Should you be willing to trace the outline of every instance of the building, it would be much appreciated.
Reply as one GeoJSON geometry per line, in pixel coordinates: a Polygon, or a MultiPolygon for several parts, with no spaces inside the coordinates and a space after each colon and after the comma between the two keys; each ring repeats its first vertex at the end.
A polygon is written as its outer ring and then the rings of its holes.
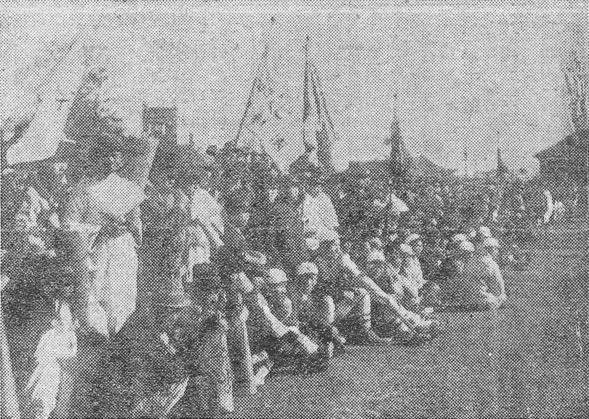
{"type": "MultiPolygon", "coordinates": [[[[439,181],[451,179],[454,175],[455,170],[443,168],[422,155],[416,157],[412,157],[407,152],[407,168],[409,178],[415,180],[435,180],[439,181]]],[[[369,173],[373,178],[385,180],[390,176],[390,160],[374,160],[362,162],[354,161],[349,163],[348,173],[352,174],[369,173]]]]}
{"type": "Polygon", "coordinates": [[[539,173],[541,178],[553,181],[572,181],[578,184],[587,184],[589,157],[589,130],[585,130],[569,135],[557,143],[540,152],[535,155],[540,164],[540,169],[539,173]]]}

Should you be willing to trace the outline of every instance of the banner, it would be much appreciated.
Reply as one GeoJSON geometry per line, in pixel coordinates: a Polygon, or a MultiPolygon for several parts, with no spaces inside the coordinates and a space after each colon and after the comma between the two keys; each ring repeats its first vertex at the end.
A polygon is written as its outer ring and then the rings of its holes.
{"type": "Polygon", "coordinates": [[[256,73],[239,130],[235,142],[236,147],[263,154],[267,154],[276,162],[282,161],[282,152],[287,144],[283,134],[284,130],[285,119],[290,112],[287,106],[287,95],[285,89],[278,85],[271,75],[268,60],[268,47],[266,46],[256,73]]]}

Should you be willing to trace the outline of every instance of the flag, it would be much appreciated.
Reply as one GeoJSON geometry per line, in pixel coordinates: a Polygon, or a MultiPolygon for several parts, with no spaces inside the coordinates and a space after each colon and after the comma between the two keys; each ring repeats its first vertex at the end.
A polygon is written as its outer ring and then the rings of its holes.
{"type": "Polygon", "coordinates": [[[77,42],[75,47],[70,49],[54,71],[47,85],[39,93],[39,101],[32,119],[21,137],[7,149],[6,160],[8,165],[12,165],[40,161],[54,156],[58,149],[61,142],[68,141],[65,131],[66,122],[70,111],[74,92],[82,82],[86,69],[81,57],[82,47],[77,42]]]}
{"type": "Polygon", "coordinates": [[[269,48],[266,46],[256,73],[241,124],[235,140],[236,147],[259,153],[268,155],[274,160],[279,160],[287,141],[283,134],[286,117],[290,114],[287,93],[272,77],[268,60],[269,48]]]}
{"type": "Polygon", "coordinates": [[[65,119],[65,114],[68,110],[58,110],[59,103],[55,101],[46,100],[41,103],[33,119],[22,137],[8,148],[6,158],[8,165],[13,165],[38,161],[52,157],[57,152],[60,141],[67,141],[62,129],[65,119]]]}
{"type": "Polygon", "coordinates": [[[318,161],[322,167],[327,172],[333,172],[334,170],[332,151],[332,147],[336,139],[335,131],[327,109],[325,98],[321,87],[317,69],[309,59],[308,54],[308,37],[305,48],[306,58],[305,67],[303,93],[303,140],[306,145],[310,145],[316,149],[318,161]]]}

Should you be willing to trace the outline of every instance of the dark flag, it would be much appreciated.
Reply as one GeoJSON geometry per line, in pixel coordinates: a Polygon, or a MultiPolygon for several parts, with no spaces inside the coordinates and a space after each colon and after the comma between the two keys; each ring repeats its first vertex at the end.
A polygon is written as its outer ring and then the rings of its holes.
{"type": "Polygon", "coordinates": [[[334,171],[332,151],[332,146],[336,140],[336,136],[331,119],[328,112],[324,95],[321,87],[317,69],[309,59],[308,54],[308,43],[309,39],[307,36],[307,43],[305,47],[305,52],[306,58],[305,65],[303,99],[303,140],[306,145],[311,146],[317,150],[317,158],[319,163],[326,172],[329,173],[334,171]]]}

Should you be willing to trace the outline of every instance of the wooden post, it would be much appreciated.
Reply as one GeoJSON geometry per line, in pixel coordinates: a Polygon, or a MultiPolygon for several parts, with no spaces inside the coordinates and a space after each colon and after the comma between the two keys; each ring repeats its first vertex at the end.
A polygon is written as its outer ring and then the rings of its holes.
{"type": "Polygon", "coordinates": [[[231,297],[233,306],[228,309],[228,320],[229,324],[228,339],[228,345],[230,357],[232,363],[235,380],[234,389],[235,393],[239,395],[256,394],[256,385],[254,379],[253,365],[246,322],[249,315],[248,309],[244,306],[241,293],[231,297]]]}

